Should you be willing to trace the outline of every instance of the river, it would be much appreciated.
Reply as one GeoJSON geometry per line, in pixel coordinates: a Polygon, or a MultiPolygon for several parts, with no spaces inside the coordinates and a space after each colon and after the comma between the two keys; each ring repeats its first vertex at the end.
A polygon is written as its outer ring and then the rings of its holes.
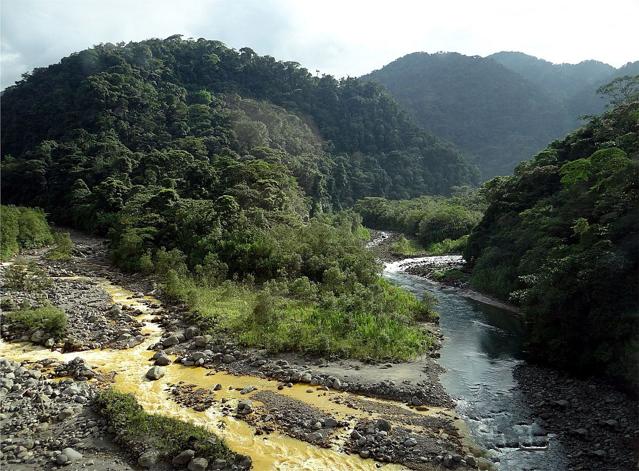
{"type": "MultiPolygon", "coordinates": [[[[565,453],[556,437],[547,433],[533,419],[522,394],[518,390],[513,374],[514,369],[522,360],[523,323],[519,314],[468,298],[460,294],[459,290],[431,282],[424,278],[405,273],[402,267],[421,259],[405,259],[399,262],[386,263],[383,276],[420,297],[426,289],[436,297],[440,316],[440,326],[444,341],[439,362],[446,370],[441,379],[443,386],[456,403],[457,412],[465,421],[475,441],[488,451],[488,455],[500,470],[566,470],[565,453]]],[[[451,257],[427,257],[431,263],[446,260],[451,257]]]]}

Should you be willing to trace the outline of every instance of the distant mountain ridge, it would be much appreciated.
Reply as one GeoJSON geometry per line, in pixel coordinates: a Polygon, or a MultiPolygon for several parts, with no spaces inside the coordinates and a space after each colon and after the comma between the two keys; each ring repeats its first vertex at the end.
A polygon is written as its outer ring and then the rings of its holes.
{"type": "Polygon", "coordinates": [[[607,103],[596,93],[597,88],[617,77],[639,73],[639,62],[632,62],[618,69],[598,61],[585,61],[578,64],[556,64],[519,52],[499,52],[486,57],[468,56],[453,52],[432,54],[417,52],[402,57],[361,78],[381,83],[423,128],[454,143],[477,164],[484,180],[497,175],[510,174],[515,166],[543,148],[551,141],[561,137],[581,124],[580,116],[602,113],[607,103]]]}

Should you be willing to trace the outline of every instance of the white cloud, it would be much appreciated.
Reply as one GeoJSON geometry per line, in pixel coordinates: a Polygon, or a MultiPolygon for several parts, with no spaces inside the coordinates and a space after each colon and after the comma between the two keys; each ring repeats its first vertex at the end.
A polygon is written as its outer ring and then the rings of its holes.
{"type": "Polygon", "coordinates": [[[181,0],[3,0],[0,59],[2,88],[12,83],[28,70],[56,62],[66,55],[101,42],[116,42],[168,36],[175,33],[220,40],[233,47],[249,46],[259,53],[299,62],[307,68],[337,75],[359,75],[380,67],[398,57],[414,51],[436,52],[441,50],[483,55],[502,50],[517,50],[556,62],[576,62],[592,58],[618,66],[637,58],[636,41],[636,20],[639,16],[639,0],[610,0],[603,4],[598,0],[407,0],[382,1],[372,0],[181,0]]]}

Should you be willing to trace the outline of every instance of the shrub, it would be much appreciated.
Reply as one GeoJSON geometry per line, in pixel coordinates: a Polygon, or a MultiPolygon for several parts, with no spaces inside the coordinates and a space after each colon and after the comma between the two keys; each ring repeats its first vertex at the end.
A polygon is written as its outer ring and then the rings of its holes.
{"type": "Polygon", "coordinates": [[[55,232],[53,237],[55,244],[54,248],[48,253],[48,258],[52,260],[70,260],[72,255],[73,243],[68,232],[55,232]]]}
{"type": "Polygon", "coordinates": [[[19,230],[18,222],[19,216],[19,210],[13,206],[4,206],[0,206],[0,259],[5,260],[16,254],[19,250],[18,238],[19,230]]]}
{"type": "Polygon", "coordinates": [[[7,268],[4,274],[4,288],[18,290],[23,290],[31,292],[40,292],[50,287],[52,283],[50,278],[45,271],[38,266],[34,261],[27,262],[22,260],[18,260],[7,268]]]}
{"type": "Polygon", "coordinates": [[[43,247],[53,242],[53,237],[44,213],[41,209],[23,208],[19,208],[19,217],[18,222],[19,228],[18,241],[18,245],[22,248],[30,249],[43,247]]]}
{"type": "Polygon", "coordinates": [[[17,326],[24,331],[28,331],[43,330],[52,337],[59,338],[61,337],[67,324],[67,317],[63,310],[50,305],[46,305],[36,308],[20,309],[16,311],[6,312],[5,317],[8,322],[17,326]]]}
{"type": "Polygon", "coordinates": [[[5,260],[18,253],[20,249],[27,249],[43,247],[47,245],[53,241],[53,237],[47,223],[45,214],[42,210],[38,209],[27,208],[4,205],[0,207],[0,259],[5,260]]]}
{"type": "Polygon", "coordinates": [[[139,454],[150,449],[158,452],[164,460],[169,460],[185,450],[193,449],[198,457],[203,457],[212,462],[219,458],[229,461],[237,461],[240,456],[230,451],[223,441],[203,427],[165,416],[146,413],[137,401],[133,395],[118,392],[112,389],[100,391],[97,398],[98,411],[115,431],[117,442],[139,454]]]}

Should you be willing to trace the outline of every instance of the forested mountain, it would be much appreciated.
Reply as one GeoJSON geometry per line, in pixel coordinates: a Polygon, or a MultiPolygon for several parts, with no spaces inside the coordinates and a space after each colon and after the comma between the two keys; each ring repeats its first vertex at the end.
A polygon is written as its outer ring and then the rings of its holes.
{"type": "MultiPolygon", "coordinates": [[[[185,169],[166,153],[178,153],[201,167],[223,155],[235,160],[280,160],[291,169],[304,167],[305,191],[319,203],[348,204],[360,196],[373,194],[397,197],[427,193],[445,193],[453,186],[473,181],[473,171],[450,146],[419,130],[382,89],[355,79],[337,80],[330,76],[315,77],[295,62],[280,62],[269,56],[258,56],[249,48],[234,51],[215,41],[174,38],[116,45],[105,44],[75,54],[50,67],[35,70],[30,76],[4,92],[2,99],[2,152],[39,169],[39,187],[25,186],[11,199],[23,204],[44,203],[44,188],[68,194],[69,183],[51,182],[52,172],[72,155],[78,161],[64,164],[84,168],[73,180],[81,179],[91,187],[101,182],[113,166],[125,159],[124,173],[143,171],[143,162],[159,152],[175,166],[185,169]],[[297,141],[296,145],[283,144],[282,139],[297,141]],[[263,156],[265,146],[271,149],[268,157],[263,156]],[[251,111],[247,113],[247,100],[252,100],[251,111]],[[86,168],[99,164],[100,170],[86,168]],[[269,133],[269,125],[278,129],[269,133]]],[[[9,174],[8,185],[16,179],[9,174]]]]}
{"type": "Polygon", "coordinates": [[[633,81],[617,82],[613,88],[627,92],[625,101],[612,110],[591,120],[585,127],[552,144],[533,159],[519,164],[513,176],[497,178],[487,183],[484,191],[490,202],[481,222],[471,233],[465,256],[473,268],[472,282],[475,287],[516,303],[524,309],[531,328],[530,352],[540,360],[589,374],[604,373],[637,386],[636,368],[639,352],[639,299],[637,289],[639,267],[639,76],[633,81]]]}
{"type": "Polygon", "coordinates": [[[548,143],[580,125],[580,115],[597,114],[603,111],[606,102],[596,94],[597,88],[617,76],[631,71],[632,65],[618,71],[612,67],[596,61],[588,61],[573,65],[556,65],[524,54],[503,52],[484,58],[477,56],[470,57],[455,53],[415,53],[407,55],[363,77],[384,85],[422,127],[458,145],[468,157],[474,158],[483,178],[510,174],[517,163],[540,150],[548,143]]]}
{"type": "Polygon", "coordinates": [[[607,103],[606,98],[597,93],[598,88],[610,82],[615,78],[628,75],[633,76],[639,74],[639,61],[631,62],[617,69],[607,64],[597,61],[589,60],[574,64],[556,64],[519,52],[498,52],[487,57],[496,61],[525,78],[565,104],[568,119],[572,128],[578,127],[581,123],[580,117],[586,115],[597,115],[603,112],[607,103]]]}

